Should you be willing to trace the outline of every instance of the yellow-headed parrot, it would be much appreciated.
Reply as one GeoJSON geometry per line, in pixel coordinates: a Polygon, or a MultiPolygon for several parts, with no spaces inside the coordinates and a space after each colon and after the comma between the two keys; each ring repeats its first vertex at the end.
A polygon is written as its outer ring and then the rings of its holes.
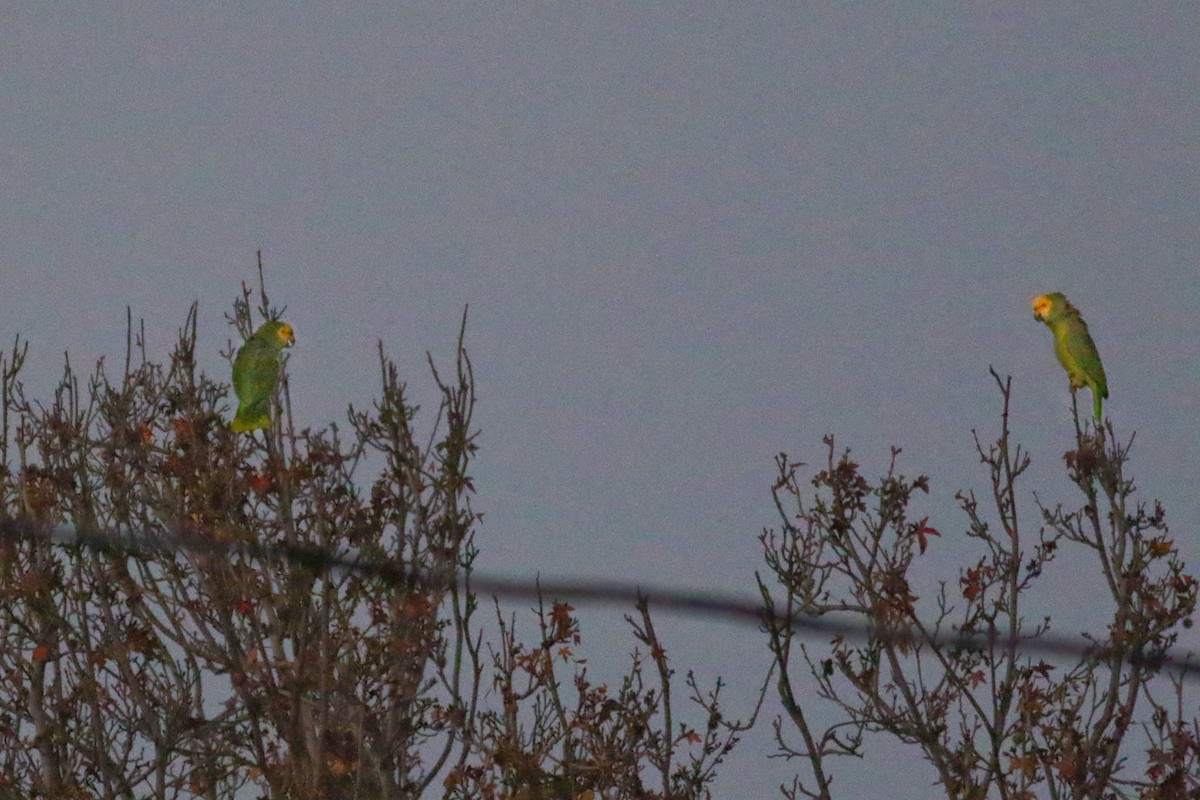
{"type": "Polygon", "coordinates": [[[1100,421],[1102,413],[1102,399],[1109,396],[1105,373],[1098,353],[1085,322],[1077,310],[1062,293],[1057,292],[1034,297],[1031,302],[1035,318],[1049,326],[1055,337],[1055,351],[1059,362],[1068,373],[1071,393],[1086,385],[1092,390],[1095,420],[1100,421]]]}
{"type": "Polygon", "coordinates": [[[233,386],[240,403],[231,427],[235,431],[249,431],[270,427],[270,405],[279,376],[280,368],[280,354],[283,348],[294,344],[295,338],[292,325],[281,321],[272,321],[264,324],[245,342],[238,352],[233,367],[233,386]]]}

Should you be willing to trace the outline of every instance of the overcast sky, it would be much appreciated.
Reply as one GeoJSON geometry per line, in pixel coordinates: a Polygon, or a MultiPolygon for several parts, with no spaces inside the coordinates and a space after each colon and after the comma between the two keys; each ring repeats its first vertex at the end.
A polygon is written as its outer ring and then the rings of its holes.
{"type": "MultiPolygon", "coordinates": [[[[518,576],[575,574],[752,594],[761,527],[773,524],[770,490],[775,452],[817,463],[827,432],[852,449],[870,476],[884,472],[890,445],[903,446],[902,469],[931,476],[932,495],[919,501],[948,541],[923,558],[931,576],[956,583],[960,566],[975,559],[953,500],[956,489],[987,487],[970,434],[994,435],[1000,401],[987,367],[1014,378],[1014,434],[1035,459],[1022,501],[1034,527],[1033,494],[1074,505],[1060,461],[1072,441],[1067,383],[1046,328],[1031,318],[1031,295],[1063,290],[1087,318],[1109,376],[1108,411],[1121,438],[1137,433],[1131,468],[1145,499],[1161,498],[1185,560],[1200,563],[1200,209],[1198,4],[879,4],[820,10],[793,4],[432,4],[372,3],[331,12],[328,4],[260,2],[249,4],[6,5],[0,12],[0,340],[30,339],[29,393],[44,398],[69,350],[75,365],[122,353],[126,305],[147,321],[151,348],[163,359],[191,301],[200,301],[200,364],[224,375],[219,352],[233,334],[221,318],[262,249],[273,301],[287,304],[298,337],[290,363],[293,404],[302,426],[344,422],[347,404],[366,405],[378,388],[375,342],[381,338],[415,390],[427,393],[426,349],[448,359],[464,304],[471,304],[467,340],[480,382],[479,569],[518,576]]],[[[676,667],[749,687],[768,662],[756,632],[664,616],[662,632],[676,667]]],[[[766,796],[793,771],[770,752],[765,724],[723,769],[721,796],[766,796]]],[[[632,643],[614,609],[582,607],[584,632],[611,681],[632,643]]],[[[917,754],[896,748],[836,772],[848,798],[895,777],[917,754]]],[[[913,766],[903,797],[926,798],[933,773],[913,766]]],[[[1047,577],[1079,597],[1078,578],[1047,577]]]]}

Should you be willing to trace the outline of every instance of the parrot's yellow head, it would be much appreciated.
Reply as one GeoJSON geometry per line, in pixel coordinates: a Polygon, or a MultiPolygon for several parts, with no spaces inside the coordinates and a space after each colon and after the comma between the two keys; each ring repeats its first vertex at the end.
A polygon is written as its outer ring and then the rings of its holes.
{"type": "Polygon", "coordinates": [[[1035,319],[1042,321],[1048,321],[1059,310],[1063,308],[1067,305],[1065,296],[1060,293],[1057,292],[1053,293],[1041,295],[1032,298],[1031,303],[1035,319]]]}
{"type": "Polygon", "coordinates": [[[290,324],[280,321],[272,321],[266,323],[255,333],[254,337],[271,343],[280,348],[289,347],[295,343],[295,336],[293,328],[290,324]]]}

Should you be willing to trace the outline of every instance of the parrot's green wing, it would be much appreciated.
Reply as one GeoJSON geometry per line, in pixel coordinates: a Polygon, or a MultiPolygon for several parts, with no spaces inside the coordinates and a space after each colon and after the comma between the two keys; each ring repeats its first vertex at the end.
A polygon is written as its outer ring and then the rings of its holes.
{"type": "Polygon", "coordinates": [[[252,336],[239,351],[233,370],[233,382],[235,391],[240,401],[239,408],[231,426],[234,431],[247,431],[270,427],[269,407],[278,378],[279,368],[279,350],[252,336]]]}
{"type": "Polygon", "coordinates": [[[1094,416],[1097,421],[1102,417],[1102,399],[1108,397],[1107,381],[1099,354],[1086,326],[1082,319],[1077,318],[1063,323],[1061,333],[1056,331],[1056,338],[1062,341],[1060,350],[1066,355],[1059,357],[1069,374],[1069,379],[1072,387],[1077,388],[1087,385],[1093,394],[1094,416]]]}
{"type": "Polygon", "coordinates": [[[230,427],[235,431],[249,431],[270,427],[270,406],[279,375],[281,349],[295,341],[291,326],[281,322],[272,322],[264,325],[249,338],[238,352],[233,369],[233,385],[240,402],[237,413],[230,427]]]}

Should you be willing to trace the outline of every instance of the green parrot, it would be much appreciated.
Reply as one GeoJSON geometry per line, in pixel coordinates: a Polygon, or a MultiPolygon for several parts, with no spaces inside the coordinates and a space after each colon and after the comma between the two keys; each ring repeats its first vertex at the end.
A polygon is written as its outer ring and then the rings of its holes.
{"type": "Polygon", "coordinates": [[[1109,396],[1105,373],[1098,353],[1085,322],[1077,310],[1062,293],[1057,292],[1034,297],[1031,302],[1035,318],[1045,323],[1053,332],[1055,339],[1055,351],[1059,362],[1068,373],[1071,393],[1086,385],[1090,388],[1093,398],[1095,420],[1100,421],[1102,413],[1102,399],[1109,396]]]}
{"type": "Polygon", "coordinates": [[[240,403],[231,427],[235,431],[249,431],[270,427],[270,405],[279,376],[280,366],[280,354],[283,348],[294,344],[295,338],[292,325],[281,321],[272,321],[264,324],[245,342],[238,352],[233,367],[233,386],[240,403]]]}

